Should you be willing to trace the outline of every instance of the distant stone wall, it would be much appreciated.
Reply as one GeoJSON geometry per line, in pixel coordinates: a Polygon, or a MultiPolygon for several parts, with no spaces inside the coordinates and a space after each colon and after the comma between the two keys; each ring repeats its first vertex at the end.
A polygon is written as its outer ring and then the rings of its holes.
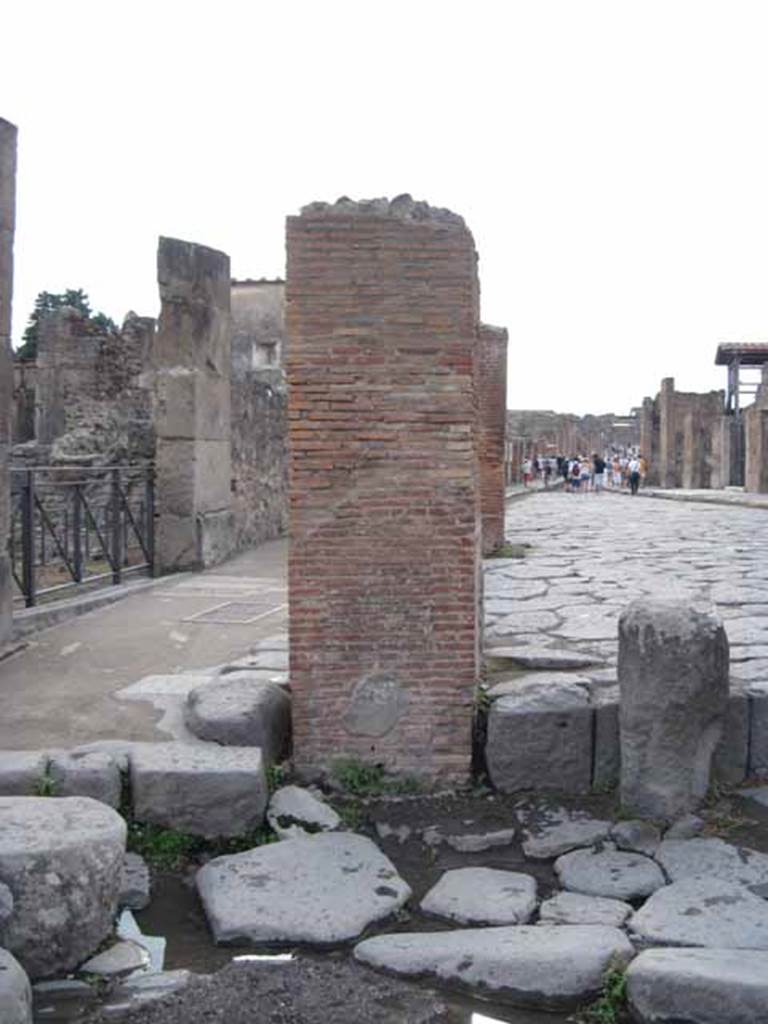
{"type": "Polygon", "coordinates": [[[504,543],[505,500],[505,454],[508,333],[505,329],[482,324],[479,329],[478,372],[477,388],[478,392],[479,433],[478,442],[483,554],[489,554],[504,543]]]}
{"type": "Polygon", "coordinates": [[[13,444],[18,444],[34,440],[35,436],[36,402],[36,391],[37,365],[35,361],[29,360],[25,361],[15,360],[13,366],[12,427],[11,431],[13,444]]]}
{"type": "Polygon", "coordinates": [[[287,407],[287,387],[281,370],[233,371],[231,394],[232,422],[231,452],[232,456],[232,510],[234,518],[234,545],[236,549],[251,547],[284,534],[287,528],[288,508],[287,407]]]}
{"type": "Polygon", "coordinates": [[[232,361],[234,378],[253,370],[274,369],[282,366],[285,358],[285,281],[277,280],[233,281],[231,291],[232,337],[232,361]]]}
{"type": "Polygon", "coordinates": [[[152,395],[146,373],[151,364],[155,330],[155,320],[129,312],[119,333],[94,332],[92,323],[78,310],[63,308],[42,320],[36,364],[18,364],[22,386],[17,393],[17,421],[23,417],[28,424],[30,392],[34,388],[35,423],[34,438],[40,445],[50,446],[53,459],[96,457],[100,461],[134,461],[152,458],[154,453],[152,395]]]}
{"type": "Polygon", "coordinates": [[[763,384],[757,395],[755,403],[743,411],[745,451],[745,491],[757,493],[768,493],[768,386],[763,384]]]}
{"type": "Polygon", "coordinates": [[[550,410],[508,410],[507,415],[507,435],[509,442],[518,439],[517,447],[523,456],[535,454],[551,456],[560,455],[567,457],[575,455],[589,456],[592,452],[602,453],[613,448],[628,449],[640,444],[640,418],[635,410],[629,416],[620,416],[613,413],[581,416],[560,413],[550,410]]]}
{"type": "Polygon", "coordinates": [[[713,459],[719,448],[714,441],[714,433],[719,427],[724,405],[724,392],[692,393],[675,391],[674,378],[664,378],[657,400],[659,413],[659,452],[656,471],[659,485],[664,488],[710,488],[713,479],[720,479],[720,470],[713,459]]]}
{"type": "Polygon", "coordinates": [[[12,620],[12,582],[9,553],[10,513],[10,486],[8,469],[11,437],[12,359],[10,338],[11,330],[11,311],[13,288],[13,249],[15,225],[15,188],[17,133],[15,126],[0,118],[0,647],[10,639],[12,620]]]}

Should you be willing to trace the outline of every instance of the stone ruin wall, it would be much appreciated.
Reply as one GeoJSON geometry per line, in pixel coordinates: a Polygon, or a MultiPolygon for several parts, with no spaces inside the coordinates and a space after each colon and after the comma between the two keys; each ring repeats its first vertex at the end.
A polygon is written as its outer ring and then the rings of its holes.
{"type": "Polygon", "coordinates": [[[70,458],[85,458],[103,464],[120,460],[134,461],[152,458],[154,450],[151,390],[145,372],[151,361],[155,324],[153,319],[129,313],[119,333],[94,332],[89,320],[76,310],[64,308],[41,321],[38,355],[35,362],[17,361],[15,370],[16,392],[15,420],[18,425],[19,442],[34,442],[40,450],[39,461],[65,461],[70,458]],[[32,424],[32,437],[20,436],[28,433],[32,424]]]}
{"type": "Polygon", "coordinates": [[[724,462],[724,391],[702,393],[680,392],[675,389],[673,378],[664,378],[656,398],[644,397],[640,414],[641,450],[648,463],[647,485],[666,488],[704,489],[723,486],[724,462]]]}
{"type": "Polygon", "coordinates": [[[161,310],[155,342],[156,510],[155,551],[159,572],[205,567],[221,561],[231,553],[233,528],[231,508],[230,391],[231,366],[230,281],[229,258],[225,254],[201,245],[160,237],[157,258],[161,310]]]}
{"type": "Polygon", "coordinates": [[[626,450],[640,443],[640,418],[635,412],[629,416],[618,416],[613,413],[581,416],[559,413],[549,410],[507,410],[507,439],[511,442],[515,439],[524,439],[519,447],[519,454],[523,457],[528,454],[555,456],[590,455],[594,452],[600,453],[613,447],[626,450]]]}
{"type": "Polygon", "coordinates": [[[17,133],[15,126],[0,118],[0,648],[10,639],[12,620],[12,582],[8,542],[10,530],[10,488],[8,468],[10,456],[12,380],[11,324],[11,308],[13,288],[13,249],[15,225],[15,188],[17,133]]]}
{"type": "Polygon", "coordinates": [[[479,331],[478,366],[479,474],[482,521],[483,554],[490,554],[504,543],[505,501],[505,449],[506,427],[507,353],[508,335],[505,329],[481,324],[479,331]]]}
{"type": "Polygon", "coordinates": [[[475,370],[479,315],[477,258],[472,237],[460,218],[405,198],[361,203],[314,204],[287,221],[288,283],[287,287],[291,540],[289,559],[290,646],[295,764],[306,775],[326,773],[335,758],[351,757],[435,782],[466,781],[470,771],[472,708],[479,663],[480,559],[480,513],[477,478],[475,370]]]}
{"type": "Polygon", "coordinates": [[[285,284],[282,280],[232,282],[231,303],[232,325],[232,368],[231,391],[232,421],[231,455],[232,459],[232,504],[234,519],[234,548],[243,549],[283,535],[287,529],[288,493],[287,414],[287,391],[282,363],[285,352],[285,284]]]}
{"type": "Polygon", "coordinates": [[[761,385],[758,390],[754,404],[743,411],[744,431],[745,465],[745,491],[757,493],[768,493],[768,366],[763,368],[761,385]]]}

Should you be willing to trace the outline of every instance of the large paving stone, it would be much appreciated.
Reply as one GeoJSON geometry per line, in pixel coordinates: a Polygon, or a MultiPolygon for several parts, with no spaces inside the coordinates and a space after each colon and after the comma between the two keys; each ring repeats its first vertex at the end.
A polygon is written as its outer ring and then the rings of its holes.
{"type": "Polygon", "coordinates": [[[295,838],[323,831],[333,831],[342,824],[342,820],[335,810],[305,788],[292,785],[282,787],[274,792],[270,800],[267,811],[267,819],[271,827],[281,839],[295,838]]]}
{"type": "Polygon", "coordinates": [[[599,657],[570,650],[550,647],[529,645],[522,647],[497,646],[487,649],[485,653],[486,658],[515,664],[523,668],[560,670],[567,669],[583,669],[604,663],[599,657]]]}
{"type": "Polygon", "coordinates": [[[531,788],[547,788],[582,793],[590,790],[592,766],[592,714],[587,691],[580,686],[557,682],[543,683],[532,682],[521,687],[517,693],[495,700],[489,710],[486,749],[486,763],[492,784],[501,791],[508,792],[531,788]]]}
{"type": "Polygon", "coordinates": [[[115,808],[120,805],[122,785],[121,773],[117,761],[108,752],[68,752],[54,753],[51,757],[47,772],[53,786],[53,796],[88,796],[115,808]]]}
{"type": "Polygon", "coordinates": [[[664,839],[655,855],[669,878],[674,882],[696,877],[711,877],[727,882],[745,885],[763,885],[768,883],[768,855],[760,852],[730,844],[719,838],[694,838],[686,840],[664,839]]]}
{"type": "Polygon", "coordinates": [[[711,758],[725,725],[728,697],[728,642],[721,620],[681,602],[644,599],[632,603],[622,614],[619,624],[619,656],[621,771],[621,800],[624,807],[638,816],[671,820],[697,807],[709,787],[711,758]]]}
{"type": "Polygon", "coordinates": [[[487,696],[491,701],[506,696],[514,696],[523,690],[535,687],[554,686],[578,686],[584,689],[585,693],[589,692],[590,681],[586,676],[569,672],[542,671],[517,673],[496,683],[492,676],[489,682],[493,684],[487,689],[487,696]]]}
{"type": "Polygon", "coordinates": [[[642,942],[659,945],[700,946],[739,949],[768,949],[768,902],[755,895],[742,885],[727,882],[711,877],[704,879],[699,877],[671,883],[655,892],[628,922],[633,935],[642,942]]]}
{"type": "Polygon", "coordinates": [[[466,867],[445,872],[436,884],[427,893],[421,903],[421,908],[424,912],[451,919],[463,924],[509,925],[526,923],[531,917],[536,906],[536,883],[534,878],[527,874],[481,867],[466,867]]]}
{"type": "Polygon", "coordinates": [[[601,896],[625,901],[646,897],[666,884],[664,875],[655,861],[641,854],[611,850],[577,850],[559,857],[554,866],[562,886],[566,889],[588,895],[601,896]]]}
{"type": "Polygon", "coordinates": [[[5,1024],[32,1024],[33,1019],[32,1010],[32,995],[30,983],[24,970],[12,954],[4,949],[0,948],[0,1023],[5,1024]]]}
{"type": "Polygon", "coordinates": [[[112,928],[121,882],[127,825],[113,809],[89,798],[4,797],[0,799],[0,876],[13,894],[13,913],[0,927],[0,945],[11,951],[33,979],[70,971],[97,948],[112,928]]]}
{"type": "Polygon", "coordinates": [[[197,875],[197,887],[215,942],[243,940],[283,943],[332,944],[355,938],[370,924],[389,916],[405,903],[412,892],[392,864],[369,838],[350,833],[332,833],[287,840],[235,855],[216,858],[201,868],[197,875]]]}
{"type": "Polygon", "coordinates": [[[403,933],[378,936],[364,941],[355,947],[354,956],[360,962],[399,974],[428,978],[464,988],[514,1005],[552,1009],[569,1008],[592,997],[600,990],[606,968],[613,961],[628,961],[633,955],[632,947],[622,931],[602,926],[521,925],[517,926],[465,929],[435,933],[403,933]]]}
{"type": "Polygon", "coordinates": [[[727,785],[738,785],[746,778],[748,770],[749,737],[750,729],[750,699],[744,689],[732,684],[730,688],[726,715],[722,735],[714,751],[712,762],[712,774],[714,778],[727,785]]]}
{"type": "Polygon", "coordinates": [[[533,859],[552,859],[577,848],[588,846],[607,838],[612,826],[610,821],[591,818],[585,815],[563,809],[551,812],[548,820],[544,820],[525,834],[522,846],[526,856],[533,859]]]}
{"type": "Polygon", "coordinates": [[[759,1024],[768,1018],[768,952],[748,949],[645,949],[630,965],[626,974],[628,1003],[636,1019],[651,1024],[680,1021],[690,1024],[759,1024]]]}
{"type": "Polygon", "coordinates": [[[48,755],[41,751],[0,751],[0,796],[33,796],[38,794],[45,775],[48,763],[48,755]]]}
{"type": "Polygon", "coordinates": [[[268,795],[263,760],[259,748],[224,747],[214,744],[157,743],[134,748],[131,754],[130,772],[134,817],[139,820],[205,837],[245,835],[262,823],[268,795]]]}
{"type": "Polygon", "coordinates": [[[291,723],[291,705],[289,696],[281,686],[267,682],[256,682],[238,673],[234,677],[225,675],[198,686],[188,694],[184,711],[185,722],[190,731],[200,739],[236,747],[259,747],[267,764],[283,759],[289,747],[291,723]]]}
{"type": "Polygon", "coordinates": [[[591,896],[563,890],[541,904],[539,918],[542,923],[566,925],[601,925],[620,928],[633,912],[632,906],[620,900],[591,896]]]}
{"type": "Polygon", "coordinates": [[[611,838],[620,849],[644,854],[653,857],[661,841],[661,833],[659,828],[651,822],[639,820],[628,820],[617,823],[611,830],[611,838]]]}

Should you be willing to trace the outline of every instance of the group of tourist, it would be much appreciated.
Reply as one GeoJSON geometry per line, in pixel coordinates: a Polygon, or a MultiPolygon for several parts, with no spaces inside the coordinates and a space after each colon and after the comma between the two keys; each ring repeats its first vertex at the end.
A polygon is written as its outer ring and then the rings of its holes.
{"type": "Polygon", "coordinates": [[[567,492],[590,492],[599,493],[607,486],[615,490],[626,489],[635,496],[647,474],[647,463],[643,455],[639,453],[621,455],[613,453],[605,457],[593,453],[589,458],[574,455],[569,458],[562,456],[541,457],[537,455],[525,458],[522,463],[523,482],[527,488],[535,480],[540,480],[546,488],[555,479],[562,478],[567,492]]]}

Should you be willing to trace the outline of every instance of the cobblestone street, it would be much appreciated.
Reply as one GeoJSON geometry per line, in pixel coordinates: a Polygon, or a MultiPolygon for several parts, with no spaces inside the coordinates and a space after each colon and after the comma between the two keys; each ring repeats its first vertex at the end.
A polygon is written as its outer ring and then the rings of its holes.
{"type": "Polygon", "coordinates": [[[616,661],[617,619],[623,607],[637,596],[684,597],[707,606],[714,604],[725,623],[731,647],[731,677],[750,682],[768,680],[768,514],[756,509],[658,501],[621,495],[551,492],[512,502],[507,508],[506,533],[509,543],[531,545],[524,559],[486,560],[485,596],[487,644],[529,644],[597,654],[610,664],[616,661]]]}

